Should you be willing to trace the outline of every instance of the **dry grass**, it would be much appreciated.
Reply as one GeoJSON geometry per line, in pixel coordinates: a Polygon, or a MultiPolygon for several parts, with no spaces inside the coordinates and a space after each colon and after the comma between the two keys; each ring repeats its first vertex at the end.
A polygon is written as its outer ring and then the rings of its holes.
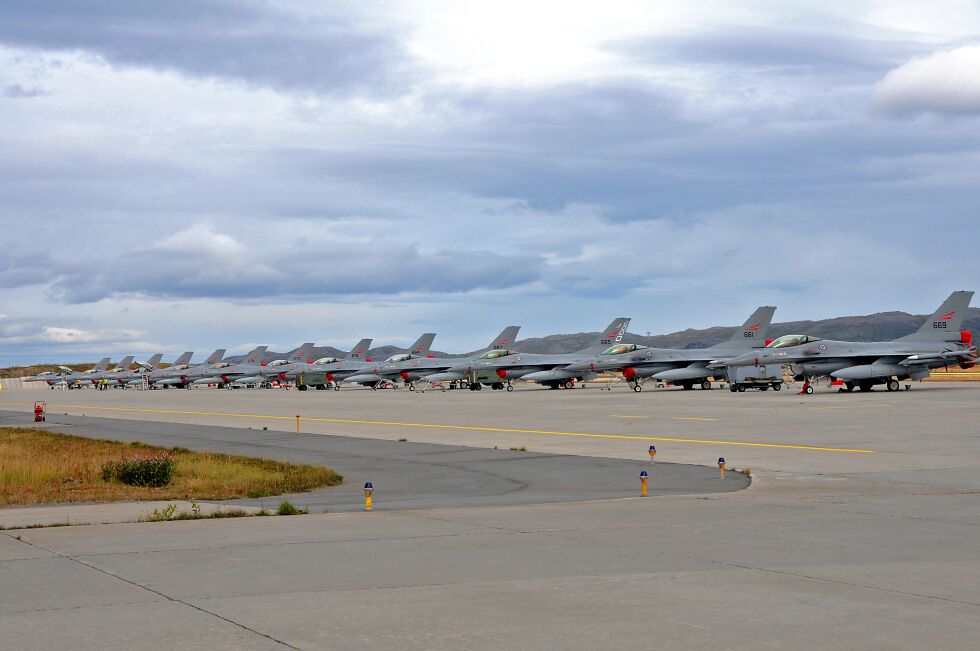
{"type": "Polygon", "coordinates": [[[947,370],[943,369],[935,369],[931,371],[931,376],[924,381],[944,382],[945,381],[955,381],[959,382],[966,381],[980,381],[980,366],[968,369],[962,369],[957,366],[951,367],[947,370]]]}
{"type": "Polygon", "coordinates": [[[82,438],[44,431],[16,428],[0,428],[0,505],[31,504],[57,502],[185,499],[190,500],[212,500],[279,495],[339,484],[343,478],[329,468],[208,452],[194,452],[181,448],[168,449],[137,443],[128,444],[112,441],[82,438]],[[176,473],[170,485],[161,488],[139,487],[101,480],[101,470],[103,463],[138,454],[158,453],[167,452],[176,460],[176,473]]]}

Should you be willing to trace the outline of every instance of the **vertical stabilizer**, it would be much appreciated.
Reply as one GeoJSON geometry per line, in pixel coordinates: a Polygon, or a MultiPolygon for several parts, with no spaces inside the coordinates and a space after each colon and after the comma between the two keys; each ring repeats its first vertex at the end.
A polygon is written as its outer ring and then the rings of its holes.
{"type": "Polygon", "coordinates": [[[580,352],[601,352],[610,346],[621,342],[627,331],[631,318],[629,317],[620,317],[613,320],[607,327],[602,330],[594,341],[580,352]]]}
{"type": "Polygon", "coordinates": [[[494,350],[505,349],[513,346],[521,326],[508,326],[501,331],[501,332],[490,344],[488,347],[489,350],[494,350]]]}
{"type": "Polygon", "coordinates": [[[263,345],[255,348],[245,357],[244,363],[249,364],[260,364],[264,356],[268,346],[263,345]]]}
{"type": "Polygon", "coordinates": [[[898,340],[932,341],[948,341],[959,340],[963,321],[974,292],[970,291],[954,291],[936,311],[932,316],[927,319],[916,332],[901,338],[898,340]]]}
{"type": "Polygon", "coordinates": [[[737,329],[728,340],[713,347],[726,349],[739,348],[749,349],[765,347],[771,322],[776,308],[772,306],[760,306],[744,323],[741,328],[737,329]]]}
{"type": "Polygon", "coordinates": [[[217,349],[202,363],[205,365],[212,365],[221,362],[227,349],[217,349]]]}
{"type": "Polygon", "coordinates": [[[436,333],[424,333],[413,345],[409,350],[409,354],[414,357],[422,357],[428,355],[430,349],[436,335],[436,333]]]}
{"type": "Polygon", "coordinates": [[[370,338],[366,338],[359,341],[351,350],[348,354],[347,359],[354,360],[362,360],[366,358],[373,340],[370,338]]]}

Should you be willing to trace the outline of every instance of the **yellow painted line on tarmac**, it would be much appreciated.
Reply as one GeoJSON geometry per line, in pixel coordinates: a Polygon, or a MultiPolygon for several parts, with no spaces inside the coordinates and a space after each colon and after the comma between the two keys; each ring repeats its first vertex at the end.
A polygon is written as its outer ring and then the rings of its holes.
{"type": "MultiPolygon", "coordinates": [[[[801,445],[685,438],[558,431],[461,425],[366,420],[311,417],[301,417],[305,421],[331,423],[419,428],[530,434],[605,439],[655,441],[768,448],[789,449],[843,453],[873,454],[873,450],[801,445]]],[[[234,413],[157,409],[72,405],[50,405],[54,408],[87,409],[129,412],[226,417],[294,420],[296,416],[243,413],[234,413]]]]}
{"type": "Polygon", "coordinates": [[[614,418],[627,419],[649,419],[649,416],[635,415],[630,415],[610,414],[610,416],[614,418]]]}
{"type": "Polygon", "coordinates": [[[678,417],[670,417],[674,420],[693,421],[719,421],[719,418],[701,417],[678,417]]]}

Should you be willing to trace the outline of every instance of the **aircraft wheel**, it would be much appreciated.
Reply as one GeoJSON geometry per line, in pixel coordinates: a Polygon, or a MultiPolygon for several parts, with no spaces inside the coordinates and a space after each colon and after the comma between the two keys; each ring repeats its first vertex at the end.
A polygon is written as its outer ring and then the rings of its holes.
{"type": "Polygon", "coordinates": [[[483,387],[482,383],[475,383],[474,386],[476,391],[481,391],[483,387]]]}
{"type": "Polygon", "coordinates": [[[416,391],[416,386],[415,388],[414,384],[409,384],[408,388],[409,388],[410,391],[416,391]]]}
{"type": "Polygon", "coordinates": [[[339,391],[340,390],[340,386],[339,384],[335,384],[333,387],[334,392],[335,391],[339,391]]]}
{"type": "Polygon", "coordinates": [[[746,387],[747,386],[739,384],[741,385],[738,385],[737,390],[739,392],[744,392],[746,391],[746,387]]]}
{"type": "Polygon", "coordinates": [[[781,383],[773,383],[772,386],[773,391],[780,391],[782,387],[781,383]]]}
{"type": "Polygon", "coordinates": [[[729,387],[730,391],[733,392],[733,393],[738,391],[738,385],[736,384],[731,384],[729,387]]]}
{"type": "Polygon", "coordinates": [[[703,390],[710,390],[712,387],[711,381],[706,379],[701,382],[700,387],[703,390]]]}
{"type": "Polygon", "coordinates": [[[642,386],[638,383],[633,386],[633,391],[638,393],[642,391],[642,386]]]}
{"type": "Polygon", "coordinates": [[[808,395],[812,395],[814,391],[814,388],[811,386],[807,386],[805,390],[805,394],[808,395]]]}
{"type": "Polygon", "coordinates": [[[899,391],[899,381],[892,379],[887,382],[887,391],[899,391]]]}
{"type": "Polygon", "coordinates": [[[509,384],[506,387],[506,391],[511,392],[515,389],[514,388],[513,385],[509,384]]]}

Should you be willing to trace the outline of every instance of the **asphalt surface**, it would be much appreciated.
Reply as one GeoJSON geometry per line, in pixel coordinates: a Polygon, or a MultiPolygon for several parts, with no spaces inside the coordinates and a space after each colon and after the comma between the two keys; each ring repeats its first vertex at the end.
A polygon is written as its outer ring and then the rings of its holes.
{"type": "MultiPolygon", "coordinates": [[[[346,481],[340,486],[282,497],[313,512],[363,510],[363,484],[369,480],[374,485],[374,510],[516,504],[620,498],[639,495],[639,475],[643,469],[654,475],[651,486],[657,495],[705,494],[738,490],[749,485],[748,476],[729,471],[722,482],[716,468],[669,463],[650,464],[649,459],[628,460],[456,446],[288,432],[50,414],[45,424],[35,424],[21,412],[0,411],[0,426],[28,426],[82,436],[220,452],[327,466],[342,474],[346,481]]],[[[229,500],[227,504],[256,506],[277,504],[282,498],[229,500]]]]}
{"type": "Polygon", "coordinates": [[[533,453],[621,459],[642,465],[647,445],[656,444],[661,462],[701,463],[710,474],[717,456],[754,471],[751,487],[731,492],[524,504],[334,513],[278,518],[87,526],[0,532],[0,647],[23,649],[277,648],[564,649],[627,648],[713,649],[806,648],[863,649],[975,649],[980,638],[980,437],[976,415],[980,385],[936,383],[897,393],[835,394],[822,387],[809,399],[788,392],[731,394],[726,391],[532,391],[467,393],[347,392],[3,392],[0,406],[26,415],[34,398],[57,403],[56,413],[237,428],[242,441],[288,434],[302,412],[304,433],[341,435],[394,447],[426,442],[473,448],[525,446],[533,453]]]}

